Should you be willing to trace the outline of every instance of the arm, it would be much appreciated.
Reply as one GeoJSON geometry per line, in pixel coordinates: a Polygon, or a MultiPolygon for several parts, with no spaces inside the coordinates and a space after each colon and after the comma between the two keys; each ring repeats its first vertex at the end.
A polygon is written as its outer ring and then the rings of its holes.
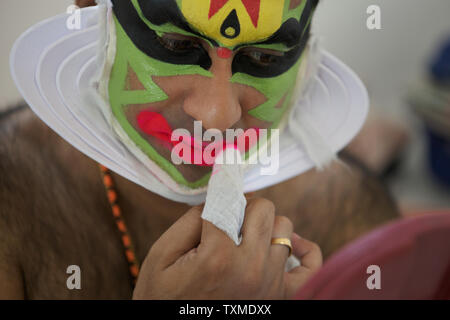
{"type": "Polygon", "coordinates": [[[340,153],[341,163],[334,164],[330,169],[319,174],[313,179],[314,185],[308,192],[304,192],[301,197],[304,201],[297,203],[298,212],[304,213],[304,217],[296,221],[301,224],[301,220],[310,220],[312,229],[307,230],[307,226],[300,227],[306,232],[300,234],[318,243],[321,247],[326,258],[350,242],[382,225],[400,217],[400,213],[395,202],[388,189],[380,179],[357,160],[347,153],[340,153]]]}

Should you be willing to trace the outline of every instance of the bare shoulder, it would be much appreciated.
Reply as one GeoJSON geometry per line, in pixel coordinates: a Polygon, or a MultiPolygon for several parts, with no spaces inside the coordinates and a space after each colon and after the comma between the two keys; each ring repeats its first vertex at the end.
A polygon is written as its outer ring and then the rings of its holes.
{"type": "Polygon", "coordinates": [[[379,179],[352,157],[344,153],[341,157],[341,161],[335,163],[325,170],[320,172],[313,170],[271,188],[265,190],[260,194],[275,203],[278,215],[286,215],[293,221],[297,233],[321,245],[325,258],[344,245],[365,233],[379,226],[399,217],[399,212],[388,190],[379,179]]]}
{"type": "Polygon", "coordinates": [[[81,196],[87,193],[85,187],[92,182],[91,189],[96,189],[101,183],[96,175],[97,169],[95,162],[83,155],[67,143],[49,128],[27,108],[18,111],[0,119],[0,196],[2,200],[0,204],[0,209],[4,215],[10,210],[28,213],[27,219],[31,217],[31,211],[36,211],[37,207],[44,203],[54,206],[60,199],[66,202],[75,198],[79,201],[81,196]],[[66,193],[79,190],[79,194],[71,195],[66,193]]]}
{"type": "Polygon", "coordinates": [[[49,196],[52,192],[49,181],[53,175],[51,174],[52,164],[55,160],[55,152],[58,148],[58,140],[26,107],[21,107],[7,113],[2,114],[0,118],[0,298],[10,298],[17,299],[26,297],[25,287],[26,277],[22,271],[30,261],[23,257],[30,256],[28,244],[32,238],[32,227],[40,224],[36,211],[42,209],[41,202],[36,199],[43,193],[39,190],[46,189],[49,196]]]}
{"type": "Polygon", "coordinates": [[[0,191],[1,203],[0,208],[4,220],[7,215],[11,211],[27,212],[37,203],[31,200],[43,190],[50,190],[64,169],[62,165],[64,158],[70,157],[71,150],[64,146],[62,140],[41,122],[29,109],[22,108],[0,118],[0,191]]]}
{"type": "MultiPolygon", "coordinates": [[[[27,162],[25,149],[28,149],[31,153],[34,146],[26,137],[33,130],[27,127],[32,120],[30,113],[25,111],[23,107],[12,112],[4,113],[0,119],[0,285],[0,299],[20,299],[25,298],[24,285],[24,278],[20,271],[21,269],[21,252],[19,252],[20,244],[23,237],[23,226],[26,222],[22,213],[29,210],[30,202],[21,200],[27,196],[29,190],[26,186],[31,177],[26,175],[29,168],[24,164],[27,162]]],[[[40,135],[35,133],[30,137],[35,138],[40,135]]]]}

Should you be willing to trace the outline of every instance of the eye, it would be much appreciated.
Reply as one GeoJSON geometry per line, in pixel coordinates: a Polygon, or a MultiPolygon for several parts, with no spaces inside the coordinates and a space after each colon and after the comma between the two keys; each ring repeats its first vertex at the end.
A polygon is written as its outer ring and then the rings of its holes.
{"type": "Polygon", "coordinates": [[[165,34],[162,36],[157,38],[161,45],[167,49],[171,51],[178,52],[183,52],[187,51],[201,47],[200,41],[194,38],[189,37],[178,34],[165,34]]]}
{"type": "Polygon", "coordinates": [[[251,61],[261,66],[268,66],[277,61],[280,57],[284,56],[284,53],[280,51],[267,50],[263,49],[247,48],[242,51],[242,53],[252,59],[251,60],[251,61]]]}

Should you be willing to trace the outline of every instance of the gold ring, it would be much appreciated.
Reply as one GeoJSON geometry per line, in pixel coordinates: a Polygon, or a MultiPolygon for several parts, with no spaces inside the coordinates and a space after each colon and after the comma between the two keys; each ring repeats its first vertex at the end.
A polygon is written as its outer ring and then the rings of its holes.
{"type": "Polygon", "coordinates": [[[292,253],[292,247],[291,240],[288,238],[272,238],[271,243],[273,245],[282,245],[288,247],[289,251],[289,253],[288,257],[290,257],[292,253]]]}

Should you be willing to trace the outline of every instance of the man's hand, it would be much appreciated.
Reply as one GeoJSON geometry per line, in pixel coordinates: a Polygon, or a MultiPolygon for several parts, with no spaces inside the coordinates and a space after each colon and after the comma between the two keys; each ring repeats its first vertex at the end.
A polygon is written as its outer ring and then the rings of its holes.
{"type": "Polygon", "coordinates": [[[242,229],[242,244],[238,246],[223,232],[210,223],[201,219],[201,207],[195,207],[190,210],[163,234],[150,250],[143,264],[133,297],[135,299],[284,299],[291,298],[297,290],[322,265],[322,256],[318,246],[293,234],[293,225],[287,217],[275,216],[275,206],[269,201],[264,199],[249,200],[242,229]],[[302,265],[287,273],[284,270],[289,251],[287,247],[280,245],[270,245],[273,237],[292,238],[293,253],[302,260],[302,265]]]}

